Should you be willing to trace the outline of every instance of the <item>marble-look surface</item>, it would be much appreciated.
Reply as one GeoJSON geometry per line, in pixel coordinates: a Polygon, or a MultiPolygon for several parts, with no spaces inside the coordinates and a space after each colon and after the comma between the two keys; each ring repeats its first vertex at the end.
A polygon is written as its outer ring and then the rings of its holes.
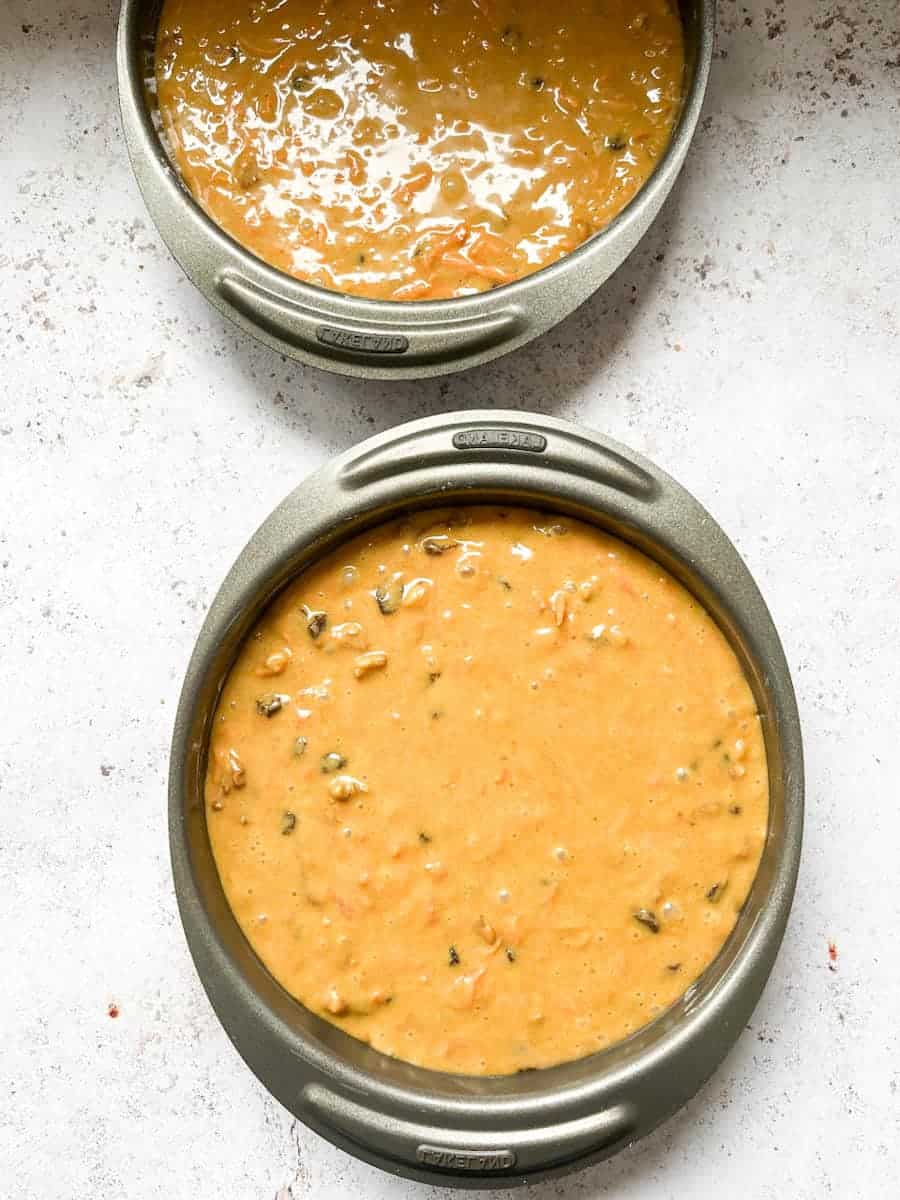
{"type": "Polygon", "coordinates": [[[706,114],[681,183],[641,248],[592,301],[542,342],[476,373],[427,384],[360,385],[296,367],[251,342],[212,311],[181,274],[151,226],[127,165],[115,105],[113,0],[2,0],[0,19],[0,677],[5,704],[0,729],[0,1196],[18,1200],[282,1200],[446,1196],[363,1167],[293,1122],[243,1067],[212,1014],[185,950],[170,883],[165,830],[166,747],[183,670],[209,600],[247,535],[307,470],[364,434],[414,416],[463,406],[510,405],[577,418],[650,454],[706,503],[736,541],[768,598],[796,678],[808,754],[808,829],[795,912],[778,965],[758,1010],[723,1069],[679,1117],[611,1162],[531,1191],[536,1200],[896,1197],[900,1157],[898,785],[891,757],[900,711],[898,492],[900,485],[900,239],[900,16],[896,1],[725,0],[706,114]]]}

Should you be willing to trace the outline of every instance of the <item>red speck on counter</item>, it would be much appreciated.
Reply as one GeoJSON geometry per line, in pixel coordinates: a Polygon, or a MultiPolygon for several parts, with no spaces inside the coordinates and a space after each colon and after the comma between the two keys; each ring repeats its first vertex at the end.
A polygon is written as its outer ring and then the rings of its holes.
{"type": "Polygon", "coordinates": [[[832,972],[836,971],[836,967],[838,954],[837,947],[834,941],[829,940],[828,945],[828,967],[832,972]]]}
{"type": "Polygon", "coordinates": [[[107,1012],[109,1017],[114,1019],[119,1016],[119,1010],[118,1006],[114,1003],[109,1003],[107,1012]]]}

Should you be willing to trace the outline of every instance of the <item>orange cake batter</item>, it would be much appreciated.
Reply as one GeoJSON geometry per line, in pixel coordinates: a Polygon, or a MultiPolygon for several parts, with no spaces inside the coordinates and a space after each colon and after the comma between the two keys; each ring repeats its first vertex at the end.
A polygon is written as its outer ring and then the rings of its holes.
{"type": "Polygon", "coordinates": [[[275,977],[306,1006],[390,1055],[449,1072],[506,1073],[580,1057],[622,1038],[673,1004],[715,956],[732,928],[757,869],[767,827],[768,787],[765,751],[753,697],[733,652],[707,612],[656,563],[612,537],[572,520],[518,509],[473,508],[456,514],[426,513],[378,528],[326,557],[283,591],[245,644],[225,686],[214,720],[206,788],[210,837],[226,895],[250,942],[275,977]]]}
{"type": "Polygon", "coordinates": [[[158,32],[156,82],[162,126],[186,184],[218,225],[265,261],[301,279],[350,294],[398,300],[447,298],[475,293],[531,273],[565,255],[610,222],[639,190],[667,146],[681,101],[684,63],[681,21],[674,0],[569,0],[562,6],[527,0],[165,0],[158,32]]]}

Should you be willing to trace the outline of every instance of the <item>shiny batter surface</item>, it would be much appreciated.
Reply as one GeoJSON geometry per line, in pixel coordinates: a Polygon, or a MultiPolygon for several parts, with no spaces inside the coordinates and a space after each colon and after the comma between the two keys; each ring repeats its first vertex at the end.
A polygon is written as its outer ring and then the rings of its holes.
{"type": "Polygon", "coordinates": [[[682,95],[683,33],[674,0],[478,0],[165,0],[158,32],[156,82],[162,124],[184,180],[214,221],[258,256],[298,278],[347,293],[389,299],[437,299],[474,293],[519,278],[563,256],[610,222],[642,186],[668,143],[682,95]]]}
{"type": "Polygon", "coordinates": [[[274,976],[306,1006],[387,1054],[441,1071],[500,1074],[581,1057],[624,1037],[670,1006],[709,964],[729,934],[755,875],[767,828],[768,786],[764,745],[752,695],[732,650],[706,611],[654,562],[619,541],[571,519],[517,509],[472,508],[455,514],[425,513],[380,528],[342,547],[303,575],[276,600],[242,650],[224,689],[214,721],[206,789],[209,832],[226,895],[248,939],[274,976]]]}

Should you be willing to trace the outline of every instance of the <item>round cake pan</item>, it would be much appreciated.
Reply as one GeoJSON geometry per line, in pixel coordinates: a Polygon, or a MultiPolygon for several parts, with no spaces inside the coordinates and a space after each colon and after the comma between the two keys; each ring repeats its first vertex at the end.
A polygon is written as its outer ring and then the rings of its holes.
{"type": "Polygon", "coordinates": [[[801,848],[803,783],[801,734],[790,675],[775,628],[758,589],[734,547],[701,505],[652,463],[604,437],[555,419],[503,411],[463,413],[417,421],[371,439],[331,461],[295,489],[251,538],[212,604],[189,666],[177,714],[170,770],[170,837],[175,886],[186,934],[201,979],[222,1024],[248,1065],[288,1110],[332,1142],[384,1170],[430,1182],[475,1187],[523,1182],[611,1154],[646,1133],[687,1101],[707,1079],[744,1028],[773,965],[791,905],[801,848]],[[757,877],[732,934],[711,966],[674,1007],[624,1041],[592,1056],[554,1067],[499,1077],[456,1076],[416,1067],[378,1053],[304,1008],[281,988],[258,960],[229,909],[213,859],[206,824],[203,788],[209,732],[219,692],[243,640],[275,594],[309,564],[352,535],[405,511],[485,501],[536,506],[583,519],[637,546],[680,580],[714,616],[743,664],[761,715],[768,760],[771,802],[768,832],[757,877]]]}
{"type": "Polygon", "coordinates": [[[117,51],[120,100],[124,131],[135,174],[153,220],[184,271],[214,305],[243,328],[284,355],[346,375],[373,378],[413,378],[440,375],[483,363],[523,344],[554,326],[593,293],[625,259],[652,222],[680,171],[700,114],[711,59],[715,21],[715,0],[681,0],[686,52],[685,97],[670,145],[651,178],[618,218],[567,257],[528,277],[482,294],[443,301],[407,302],[377,301],[333,292],[301,282],[262,261],[218,228],[188,192],[167,152],[155,118],[154,51],[161,0],[122,0],[117,51]]]}

